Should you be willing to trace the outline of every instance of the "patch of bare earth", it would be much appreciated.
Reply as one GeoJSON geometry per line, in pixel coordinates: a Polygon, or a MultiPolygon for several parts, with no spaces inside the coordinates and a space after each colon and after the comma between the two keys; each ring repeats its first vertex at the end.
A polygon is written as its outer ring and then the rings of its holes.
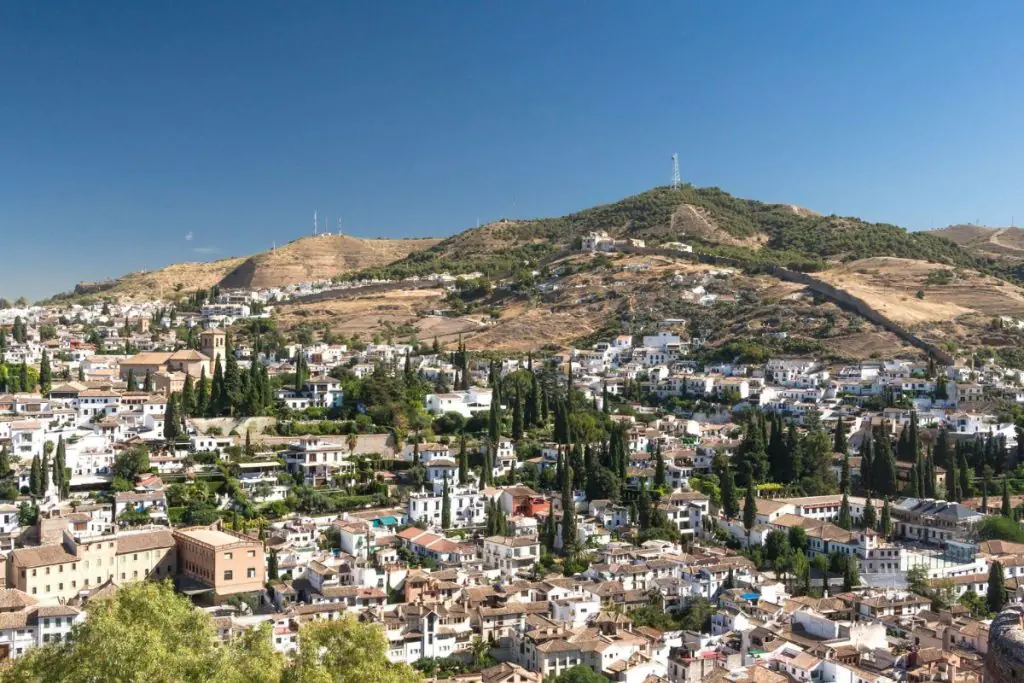
{"type": "Polygon", "coordinates": [[[953,271],[950,267],[917,260],[880,257],[859,260],[819,273],[819,277],[859,297],[894,321],[911,326],[937,322],[948,322],[969,314],[1024,316],[1024,290],[1016,286],[973,271],[958,271],[949,284],[927,284],[928,274],[937,270],[953,271]],[[923,293],[923,299],[916,296],[919,291],[923,293]]]}

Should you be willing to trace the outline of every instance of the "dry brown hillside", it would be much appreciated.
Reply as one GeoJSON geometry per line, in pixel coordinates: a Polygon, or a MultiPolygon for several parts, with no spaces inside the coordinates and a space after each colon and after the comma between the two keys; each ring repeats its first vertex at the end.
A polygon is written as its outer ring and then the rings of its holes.
{"type": "Polygon", "coordinates": [[[254,255],[237,264],[220,282],[221,288],[254,288],[275,287],[313,280],[330,278],[361,269],[385,265],[436,244],[440,240],[430,239],[366,239],[336,235],[300,238],[275,250],[254,255]]]}
{"type": "Polygon", "coordinates": [[[937,342],[952,342],[959,348],[970,346],[1004,346],[1016,343],[1015,339],[1001,330],[993,330],[991,322],[1001,315],[1024,320],[1024,289],[1005,281],[967,269],[957,269],[917,260],[880,257],[858,260],[816,275],[860,298],[890,318],[908,327],[924,338],[937,342]]]}
{"type": "Polygon", "coordinates": [[[228,258],[210,262],[190,262],[175,264],[151,271],[140,271],[126,275],[116,280],[100,283],[82,283],[76,289],[76,293],[84,295],[96,295],[104,298],[111,297],[120,299],[168,297],[179,291],[188,292],[212,287],[243,262],[245,258],[228,258]]]}
{"type": "Polygon", "coordinates": [[[1006,227],[1000,228],[986,227],[970,224],[959,224],[932,231],[931,234],[948,239],[966,249],[982,256],[1017,262],[1024,259],[1024,229],[1013,227],[1006,227]]]}

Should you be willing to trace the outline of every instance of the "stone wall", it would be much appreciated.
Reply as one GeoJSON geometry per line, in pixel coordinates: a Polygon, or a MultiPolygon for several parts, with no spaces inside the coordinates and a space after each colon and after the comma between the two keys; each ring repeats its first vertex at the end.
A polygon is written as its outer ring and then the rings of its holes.
{"type": "Polygon", "coordinates": [[[1021,683],[1024,679],[1024,606],[1013,606],[1002,612],[993,620],[989,630],[989,649],[985,664],[985,683],[1021,683]]]}

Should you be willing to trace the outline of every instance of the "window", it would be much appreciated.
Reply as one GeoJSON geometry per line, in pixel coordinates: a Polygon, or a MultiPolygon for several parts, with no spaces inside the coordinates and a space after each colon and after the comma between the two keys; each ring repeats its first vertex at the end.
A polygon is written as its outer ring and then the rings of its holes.
{"type": "Polygon", "coordinates": [[[231,570],[225,570],[223,576],[224,580],[227,581],[233,580],[233,571],[231,570]]]}
{"type": "Polygon", "coordinates": [[[227,560],[232,560],[233,558],[233,553],[231,552],[225,552],[224,555],[224,559],[227,560]]]}
{"type": "Polygon", "coordinates": [[[247,578],[256,578],[256,570],[257,569],[249,567],[247,571],[247,578]]]}
{"type": "Polygon", "coordinates": [[[255,557],[255,550],[249,550],[248,553],[248,557],[253,558],[255,557]]]}

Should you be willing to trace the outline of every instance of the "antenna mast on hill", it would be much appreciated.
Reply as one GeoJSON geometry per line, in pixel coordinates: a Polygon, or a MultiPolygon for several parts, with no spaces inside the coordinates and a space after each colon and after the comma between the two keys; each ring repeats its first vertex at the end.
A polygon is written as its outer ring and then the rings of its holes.
{"type": "Polygon", "coordinates": [[[317,233],[318,219],[318,214],[316,210],[314,212],[313,229],[313,233],[314,237],[317,233]]]}
{"type": "Polygon", "coordinates": [[[678,189],[681,184],[678,155],[679,154],[675,153],[672,156],[673,172],[671,186],[672,189],[678,189]]]}
{"type": "Polygon", "coordinates": [[[340,236],[343,234],[342,231],[342,219],[340,216],[337,221],[338,228],[337,235],[340,236]]]}

